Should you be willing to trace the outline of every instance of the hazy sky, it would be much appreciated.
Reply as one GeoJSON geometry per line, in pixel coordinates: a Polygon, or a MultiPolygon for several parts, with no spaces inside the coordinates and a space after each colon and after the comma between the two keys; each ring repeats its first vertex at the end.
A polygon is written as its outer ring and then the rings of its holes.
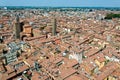
{"type": "Polygon", "coordinates": [[[0,6],[62,6],[60,7],[64,6],[68,7],[66,6],[81,7],[86,7],[84,6],[89,7],[96,7],[94,6],[99,7],[120,7],[120,0],[0,0],[0,6]]]}

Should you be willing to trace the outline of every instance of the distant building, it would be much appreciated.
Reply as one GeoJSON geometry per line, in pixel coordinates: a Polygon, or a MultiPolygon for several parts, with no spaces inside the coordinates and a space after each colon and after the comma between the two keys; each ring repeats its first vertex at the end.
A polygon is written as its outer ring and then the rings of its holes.
{"type": "Polygon", "coordinates": [[[7,55],[5,57],[6,60],[6,64],[8,64],[17,60],[17,53],[15,52],[12,53],[11,52],[7,53],[7,55]]]}
{"type": "Polygon", "coordinates": [[[7,7],[4,7],[4,10],[7,10],[7,7]]]}
{"type": "Polygon", "coordinates": [[[0,28],[3,28],[4,27],[3,24],[0,24],[0,28]]]}
{"type": "Polygon", "coordinates": [[[33,36],[32,27],[32,26],[26,23],[23,27],[23,30],[20,34],[20,38],[23,40],[24,37],[32,37],[33,36]]]}

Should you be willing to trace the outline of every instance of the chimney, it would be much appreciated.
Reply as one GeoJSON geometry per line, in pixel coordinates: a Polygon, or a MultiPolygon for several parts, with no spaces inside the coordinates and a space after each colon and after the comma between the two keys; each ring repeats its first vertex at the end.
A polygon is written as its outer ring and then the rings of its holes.
{"type": "Polygon", "coordinates": [[[54,17],[53,22],[52,33],[53,36],[57,35],[56,34],[56,27],[57,27],[56,23],[56,19],[54,17]]]}

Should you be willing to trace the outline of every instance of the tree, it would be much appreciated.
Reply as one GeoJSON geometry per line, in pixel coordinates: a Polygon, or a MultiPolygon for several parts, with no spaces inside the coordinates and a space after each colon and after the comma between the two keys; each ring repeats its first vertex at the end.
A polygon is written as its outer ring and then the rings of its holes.
{"type": "Polygon", "coordinates": [[[116,18],[120,18],[120,14],[119,14],[110,13],[106,15],[105,19],[109,19],[116,18]]]}

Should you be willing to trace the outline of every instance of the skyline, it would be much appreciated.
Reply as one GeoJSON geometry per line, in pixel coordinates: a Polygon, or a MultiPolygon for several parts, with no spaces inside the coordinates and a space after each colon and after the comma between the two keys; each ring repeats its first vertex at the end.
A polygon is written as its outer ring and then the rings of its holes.
{"type": "Polygon", "coordinates": [[[5,1],[1,0],[0,2],[0,6],[43,6],[58,7],[120,7],[120,0],[111,0],[113,1],[107,0],[81,0],[83,1],[77,0],[72,1],[74,0],[63,0],[65,1],[57,0],[43,0],[45,1],[41,0],[19,0],[21,1],[14,0],[8,1],[10,0],[3,0],[5,1]]]}

